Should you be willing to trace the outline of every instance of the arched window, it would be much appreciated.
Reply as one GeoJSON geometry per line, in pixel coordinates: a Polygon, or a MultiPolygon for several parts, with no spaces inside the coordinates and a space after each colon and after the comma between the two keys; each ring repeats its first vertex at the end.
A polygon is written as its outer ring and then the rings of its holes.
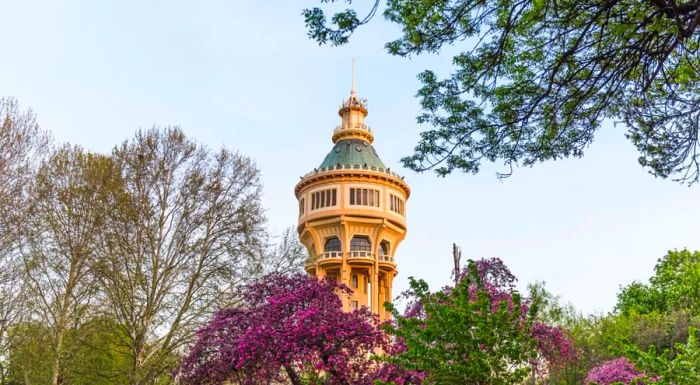
{"type": "Polygon", "coordinates": [[[340,240],[336,237],[331,237],[333,238],[328,238],[325,242],[324,248],[324,252],[340,252],[341,250],[341,244],[340,240]]]}
{"type": "Polygon", "coordinates": [[[362,251],[371,252],[371,243],[368,237],[366,236],[355,236],[351,239],[350,250],[351,251],[362,251]]]}
{"type": "Polygon", "coordinates": [[[359,277],[357,274],[353,274],[352,277],[352,288],[356,288],[355,289],[359,287],[359,277]]]}
{"type": "Polygon", "coordinates": [[[390,254],[390,245],[388,241],[384,240],[383,240],[380,242],[379,253],[380,256],[389,256],[390,254]]]}

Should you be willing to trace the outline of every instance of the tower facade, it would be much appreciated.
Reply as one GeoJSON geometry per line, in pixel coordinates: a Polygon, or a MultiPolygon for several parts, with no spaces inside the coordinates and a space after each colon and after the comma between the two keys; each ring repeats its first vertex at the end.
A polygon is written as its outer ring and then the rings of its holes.
{"type": "Polygon", "coordinates": [[[403,179],[385,166],[372,146],[374,138],[372,130],[363,122],[368,113],[366,100],[358,97],[355,91],[353,69],[353,83],[350,96],[342,102],[339,113],[342,123],[333,130],[332,139],[334,146],[319,167],[302,177],[294,190],[299,206],[298,232],[301,241],[307,248],[310,258],[305,267],[307,272],[321,278],[333,278],[354,290],[351,298],[342,298],[344,310],[348,311],[365,305],[383,321],[391,316],[383,309],[383,303],[392,299],[392,284],[397,271],[395,252],[406,234],[406,202],[410,194],[410,189],[403,179]]]}

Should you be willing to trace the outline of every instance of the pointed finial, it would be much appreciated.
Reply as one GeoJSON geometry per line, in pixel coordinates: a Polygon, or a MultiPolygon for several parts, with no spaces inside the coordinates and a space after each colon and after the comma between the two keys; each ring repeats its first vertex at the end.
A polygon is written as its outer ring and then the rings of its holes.
{"type": "Polygon", "coordinates": [[[356,94],[355,81],[355,59],[353,56],[352,63],[352,79],[351,94],[354,95],[356,94]]]}

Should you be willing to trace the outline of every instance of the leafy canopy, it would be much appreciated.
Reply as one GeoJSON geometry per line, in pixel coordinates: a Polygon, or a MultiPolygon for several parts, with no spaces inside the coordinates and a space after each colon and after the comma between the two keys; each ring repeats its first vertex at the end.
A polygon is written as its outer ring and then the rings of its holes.
{"type": "Polygon", "coordinates": [[[647,314],[653,312],[661,313],[676,310],[687,311],[694,315],[700,315],[700,251],[691,251],[684,249],[670,251],[660,259],[655,267],[655,272],[648,284],[636,282],[624,287],[618,295],[618,310],[624,314],[636,313],[641,314],[647,314]]]}
{"type": "MultiPolygon", "coordinates": [[[[385,45],[390,54],[406,57],[428,53],[438,53],[446,46],[456,46],[462,51],[452,58],[453,72],[444,79],[428,69],[418,76],[423,85],[418,92],[423,111],[417,121],[433,126],[422,134],[413,154],[402,159],[404,165],[417,171],[433,169],[441,176],[456,170],[477,173],[483,161],[501,161],[511,172],[514,165],[529,165],[548,160],[582,156],[605,118],[624,122],[628,129],[627,136],[640,152],[639,163],[656,176],[694,184],[700,178],[698,130],[700,115],[700,66],[699,47],[700,2],[696,0],[673,1],[669,0],[508,0],[492,1],[454,0],[375,0],[366,17],[360,18],[353,8],[335,13],[329,21],[320,7],[307,9],[303,12],[310,37],[321,44],[341,45],[347,42],[351,34],[374,16],[380,3],[385,3],[384,18],[402,28],[401,36],[385,45]]],[[[333,3],[337,0],[321,0],[322,3],[333,3]]]]}
{"type": "Polygon", "coordinates": [[[656,385],[694,385],[700,383],[700,342],[698,338],[698,334],[696,328],[690,328],[687,343],[683,344],[676,344],[673,353],[669,348],[660,353],[652,347],[645,352],[633,346],[629,348],[626,354],[639,367],[650,373],[655,373],[654,379],[656,385]]]}

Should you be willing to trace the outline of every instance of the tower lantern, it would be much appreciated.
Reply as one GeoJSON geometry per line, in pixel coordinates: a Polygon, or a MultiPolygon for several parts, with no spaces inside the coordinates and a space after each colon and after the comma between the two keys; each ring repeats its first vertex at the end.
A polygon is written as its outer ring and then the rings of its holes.
{"type": "Polygon", "coordinates": [[[339,111],[342,123],[333,131],[332,140],[334,146],[318,168],[302,177],[294,191],[299,204],[298,230],[301,242],[307,247],[310,257],[305,267],[307,272],[318,277],[335,279],[351,288],[353,292],[350,298],[343,298],[343,306],[346,311],[365,305],[383,321],[391,316],[383,309],[383,303],[392,299],[393,280],[397,272],[395,252],[406,234],[406,211],[405,204],[410,194],[410,188],[400,176],[390,171],[381,160],[372,145],[374,138],[372,130],[363,122],[368,113],[366,100],[357,96],[355,88],[354,63],[350,96],[342,102],[339,111]]]}

